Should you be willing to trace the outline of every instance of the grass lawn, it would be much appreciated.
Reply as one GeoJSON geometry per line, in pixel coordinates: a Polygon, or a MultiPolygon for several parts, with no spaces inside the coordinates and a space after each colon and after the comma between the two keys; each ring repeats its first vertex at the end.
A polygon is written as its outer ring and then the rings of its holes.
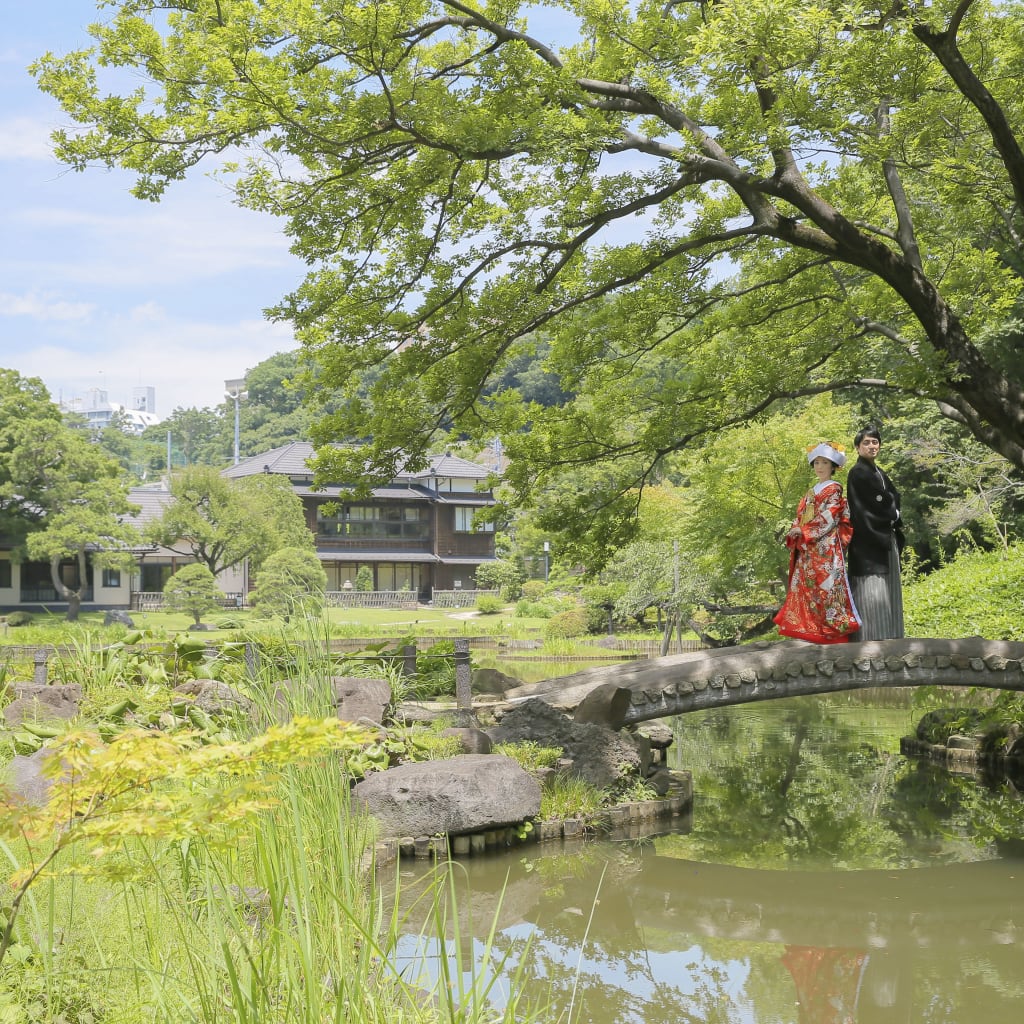
{"type": "MultiPolygon", "coordinates": [[[[331,608],[326,610],[325,617],[331,636],[341,638],[349,637],[464,636],[497,635],[517,637],[538,636],[545,624],[542,618],[514,618],[511,607],[496,615],[483,615],[471,609],[438,609],[423,607],[416,609],[381,609],[331,608]]],[[[0,626],[0,645],[34,646],[72,642],[118,640],[127,632],[123,626],[103,626],[104,612],[83,612],[76,623],[67,623],[60,614],[34,613],[31,623],[23,626],[0,626]]],[[[216,641],[242,630],[277,635],[294,632],[296,626],[271,619],[259,618],[252,611],[230,609],[204,616],[204,623],[218,628],[196,634],[216,641]]],[[[194,622],[188,614],[165,611],[130,612],[135,628],[157,639],[188,631],[194,622]]],[[[301,623],[297,628],[309,632],[301,623]]]]}

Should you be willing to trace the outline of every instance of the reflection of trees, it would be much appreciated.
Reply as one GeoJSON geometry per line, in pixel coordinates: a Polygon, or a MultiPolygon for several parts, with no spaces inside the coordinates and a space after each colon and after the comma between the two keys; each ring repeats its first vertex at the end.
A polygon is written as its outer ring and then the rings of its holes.
{"type": "Polygon", "coordinates": [[[960,859],[949,846],[948,838],[951,833],[962,832],[969,821],[970,791],[974,783],[965,777],[951,775],[944,767],[930,761],[909,761],[899,769],[882,813],[889,826],[904,842],[909,856],[951,861],[960,859]]]}
{"type": "Polygon", "coordinates": [[[523,985],[554,1009],[540,1019],[559,1019],[572,1003],[574,1020],[621,1024],[643,1021],[653,1024],[723,1024],[736,1018],[736,1007],[731,998],[722,969],[711,961],[696,968],[680,948],[679,935],[653,936],[635,918],[631,896],[636,876],[643,870],[646,847],[591,845],[579,856],[542,856],[518,864],[516,869],[542,876],[544,898],[535,910],[538,935],[523,955],[520,937],[506,932],[495,935],[494,948],[499,958],[506,955],[519,971],[523,985]],[[672,976],[679,984],[669,984],[651,968],[650,951],[660,948],[680,961],[672,976]],[[561,870],[557,885],[546,885],[548,873],[561,870]]]}
{"type": "Polygon", "coordinates": [[[961,845],[970,844],[984,850],[994,849],[1007,855],[1020,856],[1024,849],[1024,800],[1013,776],[985,774],[952,774],[942,765],[929,761],[910,761],[898,773],[883,812],[891,828],[898,833],[912,855],[951,862],[960,859],[953,842],[958,839],[961,845]]]}
{"type": "Polygon", "coordinates": [[[824,702],[802,699],[788,702],[783,713],[743,715],[741,725],[730,725],[741,717],[728,709],[707,712],[695,730],[688,715],[677,734],[677,763],[695,768],[695,812],[693,833],[679,842],[687,857],[716,859],[742,865],[769,861],[854,864],[877,863],[879,857],[895,857],[898,841],[875,812],[875,804],[892,770],[893,756],[862,743],[857,726],[831,713],[824,702]],[[711,754],[712,760],[725,760],[708,771],[695,767],[711,754]]]}
{"type": "Polygon", "coordinates": [[[683,718],[676,746],[677,764],[693,768],[697,800],[693,835],[657,838],[636,844],[587,844],[570,849],[538,847],[491,872],[492,882],[474,877],[479,866],[465,864],[475,903],[487,908],[503,887],[507,893],[490,963],[509,955],[501,975],[510,978],[518,964],[516,991],[530,991],[532,1003],[548,1006],[536,1019],[577,1021],[593,1024],[726,1024],[742,1019],[791,1020],[797,987],[783,960],[784,942],[827,950],[839,945],[864,947],[866,955],[856,1018],[859,1024],[917,1020],[941,1024],[1008,1016],[1024,994],[1019,958],[1020,899],[1012,892],[1004,907],[1005,865],[970,865],[982,874],[963,883],[956,867],[947,878],[873,871],[882,881],[820,873],[740,872],[721,864],[809,867],[824,860],[845,866],[889,867],[974,858],[972,827],[983,846],[1021,831],[1019,816],[1024,805],[1002,781],[989,789],[928,762],[906,762],[894,753],[907,720],[894,711],[888,731],[878,721],[886,714],[801,699],[752,714],[733,708],[683,718]],[[683,865],[672,853],[706,865],[683,865]],[[815,876],[836,882],[816,885],[815,876]]]}

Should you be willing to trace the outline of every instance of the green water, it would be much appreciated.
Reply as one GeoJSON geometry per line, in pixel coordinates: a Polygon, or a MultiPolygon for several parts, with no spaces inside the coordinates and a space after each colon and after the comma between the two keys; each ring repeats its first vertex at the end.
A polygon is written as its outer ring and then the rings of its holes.
{"type": "MultiPolygon", "coordinates": [[[[494,1001],[500,1003],[511,988],[541,1009],[540,1020],[613,1024],[667,1022],[835,1024],[839,1022],[920,1022],[926,1024],[1019,1018],[1024,979],[1024,806],[1011,782],[955,774],[899,755],[899,736],[912,732],[918,717],[907,691],[870,692],[824,698],[800,698],[703,712],[674,719],[673,765],[694,772],[693,817],[672,833],[632,841],[534,845],[458,864],[453,874],[456,907],[444,943],[431,937],[431,926],[410,914],[403,949],[412,969],[435,977],[440,956],[475,964],[475,975],[495,981],[494,1001]]],[[[428,881],[430,869],[402,863],[402,883],[409,895],[428,881]]]]}

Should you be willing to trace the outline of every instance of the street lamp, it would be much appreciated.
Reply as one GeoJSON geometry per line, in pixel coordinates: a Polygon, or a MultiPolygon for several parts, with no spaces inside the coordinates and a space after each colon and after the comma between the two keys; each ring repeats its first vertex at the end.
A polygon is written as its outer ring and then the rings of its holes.
{"type": "Polygon", "coordinates": [[[544,575],[545,583],[548,583],[549,573],[549,558],[550,546],[549,541],[543,541],[544,561],[544,575]]]}
{"type": "Polygon", "coordinates": [[[226,398],[234,401],[234,465],[239,464],[239,404],[241,399],[247,396],[247,392],[244,387],[245,379],[231,379],[225,381],[226,398]]]}

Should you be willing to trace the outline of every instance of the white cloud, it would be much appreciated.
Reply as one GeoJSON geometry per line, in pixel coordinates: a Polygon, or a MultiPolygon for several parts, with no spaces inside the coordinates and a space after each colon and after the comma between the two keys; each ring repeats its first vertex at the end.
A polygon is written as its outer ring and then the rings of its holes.
{"type": "Polygon", "coordinates": [[[52,162],[56,168],[56,161],[53,155],[50,137],[51,127],[37,119],[26,117],[0,119],[0,161],[28,160],[52,162]]]}
{"type": "Polygon", "coordinates": [[[0,291],[0,316],[22,316],[45,321],[73,321],[87,319],[96,307],[90,303],[65,301],[52,294],[33,292],[19,295],[0,291]]]}
{"type": "Polygon", "coordinates": [[[241,377],[246,371],[273,354],[297,347],[289,327],[260,320],[245,320],[226,325],[178,320],[153,304],[138,307],[104,325],[88,352],[50,343],[27,351],[17,359],[17,369],[24,375],[42,377],[55,400],[82,397],[95,386],[107,391],[109,400],[127,404],[133,387],[154,386],[158,414],[165,417],[177,407],[214,407],[224,401],[224,380],[241,377]]]}
{"type": "Polygon", "coordinates": [[[295,267],[295,280],[301,276],[301,265],[289,252],[281,224],[267,216],[237,209],[223,193],[210,195],[171,196],[158,207],[137,201],[124,214],[72,206],[38,206],[22,209],[10,219],[37,242],[52,237],[50,246],[35,245],[33,259],[41,271],[51,274],[51,278],[85,284],[155,287],[202,278],[206,279],[244,269],[295,267]]]}

